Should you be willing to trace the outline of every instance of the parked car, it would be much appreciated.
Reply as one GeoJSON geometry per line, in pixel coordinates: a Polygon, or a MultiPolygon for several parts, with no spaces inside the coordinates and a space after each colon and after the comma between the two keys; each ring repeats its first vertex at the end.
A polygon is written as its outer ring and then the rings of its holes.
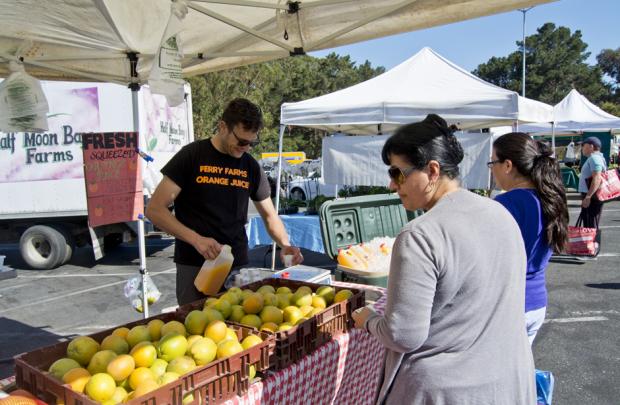
{"type": "Polygon", "coordinates": [[[337,195],[338,185],[326,183],[320,178],[296,177],[288,183],[287,187],[288,193],[288,198],[301,201],[311,200],[315,198],[319,195],[323,195],[329,197],[334,197],[337,195]]]}

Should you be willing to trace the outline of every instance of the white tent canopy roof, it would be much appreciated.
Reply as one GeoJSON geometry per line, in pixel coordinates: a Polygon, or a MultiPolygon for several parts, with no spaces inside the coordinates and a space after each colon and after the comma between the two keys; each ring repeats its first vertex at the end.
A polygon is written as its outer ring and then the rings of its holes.
{"type": "MultiPolygon", "coordinates": [[[[563,100],[554,106],[554,119],[556,123],[555,133],[584,131],[589,130],[620,130],[620,118],[610,114],[604,111],[592,103],[575,89],[572,89],[563,100]]],[[[522,125],[519,129],[520,131],[534,134],[538,133],[543,134],[547,134],[551,132],[551,125],[546,123],[522,125]]]]}
{"type": "MultiPolygon", "coordinates": [[[[333,47],[527,7],[554,0],[305,0],[294,2],[279,0],[174,0],[189,5],[189,12],[183,21],[181,41],[185,57],[183,61],[184,75],[189,76],[333,47]]],[[[20,57],[27,64],[27,72],[40,79],[57,80],[94,80],[122,83],[145,83],[171,12],[171,0],[81,0],[63,1],[41,0],[0,0],[0,78],[8,75],[8,61],[20,57]],[[137,53],[137,76],[131,72],[127,53],[137,53]]]]}
{"type": "Polygon", "coordinates": [[[462,129],[482,128],[503,125],[509,125],[515,122],[530,122],[553,121],[552,106],[522,97],[515,92],[504,89],[484,81],[444,58],[429,48],[425,48],[399,65],[377,77],[339,91],[304,101],[283,104],[281,108],[281,124],[295,125],[353,134],[373,134],[389,132],[403,124],[422,120],[428,113],[435,113],[462,129]]]}

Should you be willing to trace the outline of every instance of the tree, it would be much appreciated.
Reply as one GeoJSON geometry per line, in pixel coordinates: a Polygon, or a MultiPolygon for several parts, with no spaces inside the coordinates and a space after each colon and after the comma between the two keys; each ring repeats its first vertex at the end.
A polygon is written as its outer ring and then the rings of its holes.
{"type": "MultiPolygon", "coordinates": [[[[552,23],[547,23],[538,29],[536,34],[526,37],[525,43],[526,63],[526,96],[535,99],[552,104],[559,102],[571,89],[575,88],[593,102],[598,103],[604,100],[609,94],[609,90],[603,82],[601,68],[597,66],[590,66],[585,62],[590,54],[579,30],[572,33],[569,28],[563,27],[558,28],[552,23]]],[[[473,73],[485,80],[505,88],[520,92],[522,85],[522,41],[517,41],[518,50],[513,52],[506,57],[493,57],[487,62],[480,65],[473,73]]]]}
{"type": "MultiPolygon", "coordinates": [[[[277,152],[278,144],[280,108],[283,102],[293,102],[315,97],[345,88],[385,72],[383,67],[373,68],[368,61],[358,67],[349,57],[331,53],[323,58],[315,58],[308,56],[288,58],[211,73],[189,79],[192,89],[192,98],[194,118],[194,131],[198,139],[210,136],[214,130],[226,104],[235,97],[245,97],[260,106],[264,114],[265,127],[259,135],[262,142],[251,152],[257,157],[262,152],[277,152]]],[[[293,127],[284,139],[284,150],[303,150],[310,159],[321,155],[321,142],[324,135],[323,131],[304,128],[293,127]]]]}
{"type": "Polygon", "coordinates": [[[620,110],[620,48],[615,49],[617,50],[607,49],[602,50],[597,57],[597,63],[602,72],[610,79],[609,85],[610,89],[610,95],[608,103],[612,105],[606,106],[609,108],[615,103],[616,107],[616,111],[620,110]]]}

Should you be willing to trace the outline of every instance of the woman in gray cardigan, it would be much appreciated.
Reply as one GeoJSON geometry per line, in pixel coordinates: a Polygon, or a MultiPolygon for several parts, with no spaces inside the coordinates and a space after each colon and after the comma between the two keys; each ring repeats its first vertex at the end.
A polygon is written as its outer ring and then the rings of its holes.
{"type": "Polygon", "coordinates": [[[401,127],[386,143],[382,152],[383,161],[389,166],[390,188],[398,193],[406,210],[425,209],[426,213],[407,224],[396,238],[392,254],[385,312],[383,317],[366,308],[353,314],[357,327],[364,328],[387,347],[383,377],[377,400],[378,404],[413,404],[504,405],[536,403],[535,375],[531,350],[524,328],[524,296],[526,256],[519,228],[512,216],[498,203],[460,188],[458,180],[458,165],[463,157],[463,150],[443,119],[436,115],[429,115],[424,121],[401,127]]]}

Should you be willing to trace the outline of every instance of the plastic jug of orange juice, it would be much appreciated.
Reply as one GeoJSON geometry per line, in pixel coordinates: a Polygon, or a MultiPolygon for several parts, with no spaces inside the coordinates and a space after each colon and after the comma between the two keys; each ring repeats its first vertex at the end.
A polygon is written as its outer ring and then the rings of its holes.
{"type": "Polygon", "coordinates": [[[234,259],[230,245],[223,245],[219,254],[214,260],[206,260],[204,263],[195,279],[194,284],[198,290],[207,295],[214,295],[219,292],[227,277],[231,269],[234,259]]]}

